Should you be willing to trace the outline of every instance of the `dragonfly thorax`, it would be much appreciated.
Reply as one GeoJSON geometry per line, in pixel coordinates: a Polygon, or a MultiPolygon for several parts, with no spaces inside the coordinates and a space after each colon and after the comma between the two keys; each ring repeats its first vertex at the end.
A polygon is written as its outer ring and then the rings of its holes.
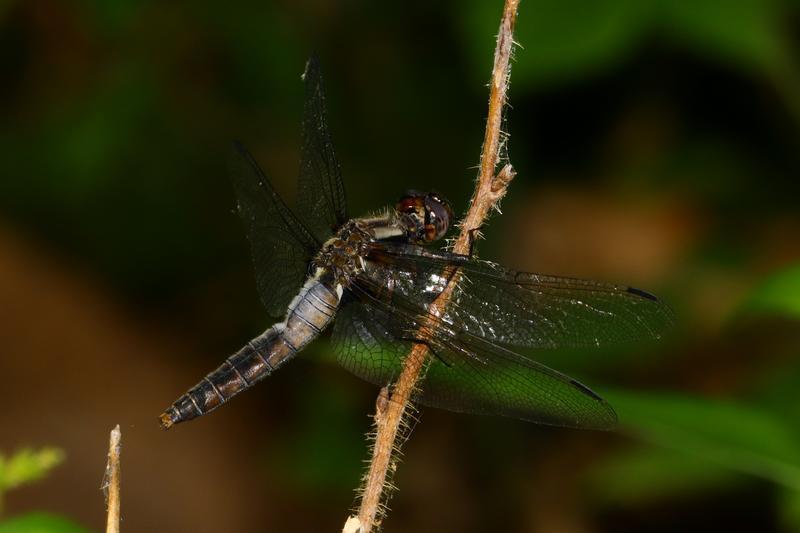
{"type": "Polygon", "coordinates": [[[334,236],[325,243],[313,262],[314,266],[328,271],[333,277],[336,284],[348,287],[353,278],[364,270],[364,257],[367,253],[369,243],[373,241],[374,237],[367,225],[358,220],[351,220],[344,225],[334,236]]]}

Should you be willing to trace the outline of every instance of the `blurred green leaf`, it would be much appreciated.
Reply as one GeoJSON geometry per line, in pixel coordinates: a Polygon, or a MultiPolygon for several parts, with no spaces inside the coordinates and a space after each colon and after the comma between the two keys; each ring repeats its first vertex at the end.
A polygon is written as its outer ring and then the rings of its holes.
{"type": "Polygon", "coordinates": [[[618,411],[621,426],[649,442],[692,455],[700,459],[713,462],[732,469],[758,476],[795,489],[800,489],[800,441],[797,434],[786,421],[768,411],[730,402],[716,401],[685,395],[644,393],[618,391],[605,394],[618,411]]]}
{"type": "Polygon", "coordinates": [[[15,488],[19,486],[42,478],[53,468],[62,462],[65,454],[59,449],[51,447],[46,447],[37,451],[27,448],[20,450],[8,459],[0,454],[0,492],[15,488]]]}
{"type": "Polygon", "coordinates": [[[606,501],[626,505],[652,501],[678,495],[684,496],[714,487],[729,486],[743,479],[731,470],[698,456],[684,454],[671,449],[647,446],[649,447],[636,447],[609,458],[591,470],[588,475],[588,482],[595,488],[594,493],[600,495],[606,501]]]}
{"type": "Polygon", "coordinates": [[[147,66],[127,65],[115,67],[107,72],[97,90],[71,109],[54,113],[45,125],[51,136],[47,141],[52,147],[52,160],[44,162],[51,171],[37,178],[44,179],[49,176],[46,191],[50,194],[56,194],[64,201],[70,201],[79,206],[85,206],[95,192],[111,183],[116,183],[120,161],[129,161],[132,155],[131,135],[145,131],[152,133],[158,124],[159,117],[154,117],[152,109],[159,103],[159,91],[156,77],[147,66]]]}
{"type": "MultiPolygon", "coordinates": [[[[603,2],[586,2],[582,0],[532,0],[523,4],[524,11],[518,19],[515,29],[515,41],[520,43],[522,50],[518,51],[520,60],[513,66],[514,86],[532,83],[539,85],[569,78],[602,69],[612,63],[617,62],[633,49],[644,26],[649,19],[650,3],[637,0],[615,0],[603,2]]],[[[493,53],[493,41],[501,11],[501,4],[479,0],[473,0],[468,9],[462,10],[466,18],[464,23],[468,46],[478,60],[477,72],[489,72],[493,53]]]]}
{"type": "Polygon", "coordinates": [[[800,338],[798,334],[797,340],[778,347],[775,355],[779,363],[771,367],[759,375],[754,376],[752,383],[752,389],[755,393],[753,398],[759,405],[773,413],[777,413],[786,417],[794,417],[800,410],[800,397],[797,393],[800,387],[800,338]]]}
{"type": "MultiPolygon", "coordinates": [[[[285,480],[287,489],[323,494],[343,490],[358,484],[363,447],[360,434],[363,430],[358,412],[353,403],[355,399],[344,383],[322,379],[321,373],[306,375],[307,390],[297,395],[292,405],[299,410],[290,431],[274,433],[271,439],[270,448],[265,457],[266,469],[271,477],[277,475],[285,480]],[[331,431],[335,427],[342,431],[331,431]]],[[[320,345],[308,350],[313,353],[323,351],[320,345]]]]}
{"type": "Polygon", "coordinates": [[[39,512],[35,512],[0,522],[0,533],[83,533],[88,532],[88,530],[63,517],[47,513],[39,512]]]}
{"type": "Polygon", "coordinates": [[[760,284],[751,294],[744,305],[744,310],[779,314],[794,318],[800,318],[800,265],[795,265],[769,277],[760,284]]]}
{"type": "MultiPolygon", "coordinates": [[[[774,73],[784,71],[789,64],[789,43],[783,33],[784,5],[774,0],[703,0],[695,2],[612,0],[601,2],[586,2],[582,0],[532,0],[523,4],[515,30],[515,39],[522,47],[514,67],[514,85],[533,83],[539,86],[601,71],[623,60],[639,46],[645,36],[655,34],[665,35],[685,48],[731,62],[746,69],[759,68],[774,73]]],[[[467,46],[477,60],[476,72],[487,72],[492,59],[491,36],[496,35],[500,4],[473,0],[464,12],[463,28],[467,46]]]]}
{"type": "Polygon", "coordinates": [[[777,499],[778,503],[778,516],[786,531],[800,531],[800,491],[792,490],[786,490],[779,494],[777,499]]]}
{"type": "Polygon", "coordinates": [[[701,52],[709,53],[722,59],[731,60],[744,67],[765,67],[769,70],[786,64],[787,46],[781,32],[783,17],[782,4],[772,0],[702,0],[694,2],[662,2],[660,23],[665,30],[684,44],[692,47],[701,52]]]}

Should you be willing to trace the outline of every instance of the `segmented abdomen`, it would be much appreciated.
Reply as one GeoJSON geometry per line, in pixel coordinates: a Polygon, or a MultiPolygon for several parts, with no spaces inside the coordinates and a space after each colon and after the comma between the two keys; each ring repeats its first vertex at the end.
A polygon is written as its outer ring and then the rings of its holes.
{"type": "Polygon", "coordinates": [[[330,323],[334,317],[340,296],[329,281],[316,277],[308,280],[290,306],[285,323],[277,324],[249,342],[180,398],[160,416],[162,427],[168,428],[174,425],[206,414],[217,408],[239,393],[247,389],[270,374],[282,364],[291,358],[321,333],[330,323]]]}

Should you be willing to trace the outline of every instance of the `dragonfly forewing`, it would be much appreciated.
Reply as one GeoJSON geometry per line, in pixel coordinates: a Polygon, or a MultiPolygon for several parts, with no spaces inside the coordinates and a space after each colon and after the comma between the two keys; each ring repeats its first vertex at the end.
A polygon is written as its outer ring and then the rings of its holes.
{"type": "Polygon", "coordinates": [[[662,302],[645,291],[622,285],[514,271],[493,263],[455,254],[431,250],[407,244],[376,243],[371,253],[373,277],[411,301],[422,311],[447,285],[448,277],[443,273],[458,271],[460,282],[456,287],[442,318],[449,323],[458,324],[461,329],[476,336],[507,346],[542,348],[577,347],[607,345],[647,339],[658,339],[673,322],[673,312],[662,302]]]}
{"type": "Polygon", "coordinates": [[[231,176],[236,194],[238,211],[244,225],[250,245],[259,295],[269,314],[273,316],[282,316],[286,313],[287,307],[307,276],[307,264],[319,248],[320,244],[284,203],[250,153],[240,143],[234,143],[235,152],[231,165],[231,176]]]}
{"type": "Polygon", "coordinates": [[[319,241],[323,242],[348,220],[344,187],[340,167],[332,144],[327,122],[327,114],[321,69],[316,56],[308,60],[303,77],[305,85],[305,98],[302,128],[302,141],[300,169],[298,183],[297,212],[319,241]]]}

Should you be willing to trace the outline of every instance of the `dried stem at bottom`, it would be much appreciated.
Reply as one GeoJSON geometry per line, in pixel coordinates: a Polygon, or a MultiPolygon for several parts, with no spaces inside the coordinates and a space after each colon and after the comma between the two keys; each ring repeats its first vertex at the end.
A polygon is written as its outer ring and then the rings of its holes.
{"type": "Polygon", "coordinates": [[[106,495],[107,511],[107,518],[106,533],[119,533],[120,529],[120,463],[121,441],[121,432],[118,424],[110,433],[108,458],[102,488],[106,495]]]}

